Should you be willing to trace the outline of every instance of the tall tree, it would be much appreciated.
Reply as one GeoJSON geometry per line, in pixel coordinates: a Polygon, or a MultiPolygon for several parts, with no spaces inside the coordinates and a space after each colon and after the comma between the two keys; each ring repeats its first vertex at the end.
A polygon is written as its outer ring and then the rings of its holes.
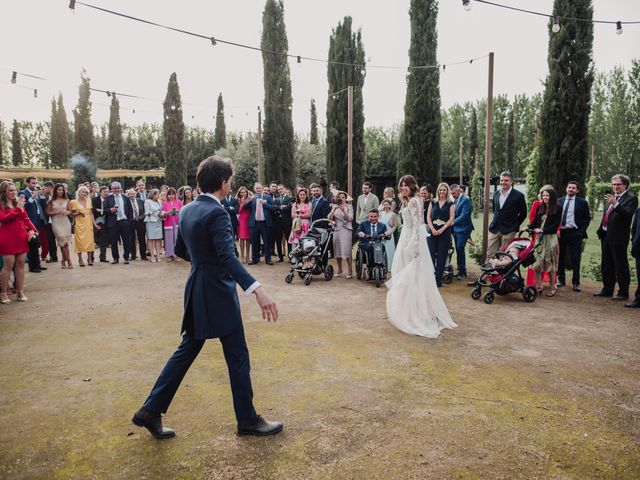
{"type": "Polygon", "coordinates": [[[629,108],[630,136],[636,140],[632,142],[633,150],[631,154],[630,163],[630,175],[634,178],[640,177],[640,59],[633,59],[631,69],[628,74],[629,90],[630,99],[629,108]]]}
{"type": "Polygon", "coordinates": [[[318,145],[319,143],[318,135],[317,118],[317,113],[314,99],[311,100],[310,114],[311,118],[310,119],[310,139],[309,143],[312,145],[318,145]]]}
{"type": "MultiPolygon", "coordinates": [[[[413,69],[409,68],[405,105],[405,154],[399,163],[398,175],[413,174],[419,183],[428,180],[433,183],[439,182],[441,175],[441,126],[439,72],[439,68],[427,68],[413,69]]],[[[438,0],[410,0],[411,40],[409,54],[409,66],[436,65],[437,39],[436,25],[438,10],[438,0]]]]}
{"type": "Polygon", "coordinates": [[[224,104],[222,94],[221,92],[218,97],[217,104],[216,122],[214,136],[214,149],[217,150],[220,148],[226,148],[227,144],[226,137],[226,129],[224,113],[224,104]]]}
{"type": "Polygon", "coordinates": [[[0,120],[0,166],[5,164],[6,159],[7,161],[7,157],[5,154],[5,137],[6,139],[5,127],[4,123],[0,120]]]}
{"type": "Polygon", "coordinates": [[[593,78],[592,53],[593,39],[593,10],[591,0],[554,0],[553,14],[563,16],[562,26],[558,33],[551,32],[552,20],[548,23],[549,35],[548,64],[549,72],[546,81],[540,120],[540,155],[539,184],[548,183],[560,190],[572,179],[584,184],[588,162],[588,123],[590,111],[590,95],[593,78]],[[574,19],[584,19],[588,21],[578,21],[574,19]]]}
{"type": "Polygon", "coordinates": [[[178,188],[186,183],[186,165],[184,149],[184,142],[185,126],[183,120],[180,92],[175,71],[170,77],[166,96],[163,104],[164,112],[163,132],[164,142],[165,181],[167,184],[178,188]]]}
{"type": "Polygon", "coordinates": [[[124,168],[124,148],[123,131],[120,119],[119,108],[119,102],[115,93],[111,93],[110,115],[108,127],[107,148],[107,164],[109,168],[124,168]]]}
{"type": "Polygon", "coordinates": [[[477,115],[475,106],[471,106],[470,121],[468,147],[468,156],[470,168],[470,171],[475,173],[476,165],[478,159],[476,159],[476,154],[480,155],[479,154],[478,149],[478,126],[477,115]]]}
{"type": "Polygon", "coordinates": [[[513,173],[515,171],[516,163],[515,155],[516,149],[516,137],[515,126],[514,111],[512,107],[509,112],[508,117],[508,121],[506,139],[506,163],[505,168],[509,171],[513,173]]]}
{"type": "Polygon", "coordinates": [[[338,181],[340,185],[346,186],[348,182],[348,103],[347,86],[353,86],[353,184],[355,191],[364,179],[365,173],[364,115],[362,90],[365,77],[365,55],[360,29],[356,33],[352,33],[352,18],[348,16],[333,29],[330,40],[327,71],[329,88],[326,113],[327,117],[326,130],[326,164],[327,178],[338,181]]]}
{"type": "Polygon", "coordinates": [[[13,165],[17,167],[23,163],[23,159],[20,129],[19,123],[14,119],[13,123],[12,134],[12,159],[13,165]]]}
{"type": "Polygon", "coordinates": [[[638,137],[634,136],[630,131],[631,122],[630,97],[628,90],[628,85],[624,70],[620,65],[613,69],[608,79],[609,100],[606,125],[607,131],[605,143],[609,158],[608,161],[614,172],[632,175],[634,143],[638,143],[638,137]]]}
{"type": "Polygon", "coordinates": [[[294,164],[294,133],[292,119],[292,105],[290,71],[287,54],[288,50],[288,43],[284,19],[284,8],[282,0],[267,0],[262,18],[263,28],[261,43],[264,75],[264,89],[265,93],[263,146],[265,162],[265,177],[268,182],[273,179],[292,186],[295,179],[294,164]]]}
{"type": "Polygon", "coordinates": [[[51,166],[59,168],[65,167],[69,158],[69,137],[70,133],[62,98],[61,92],[58,97],[58,101],[52,98],[52,110],[50,136],[51,166]]]}
{"type": "Polygon", "coordinates": [[[594,169],[594,173],[602,179],[607,178],[609,171],[605,163],[607,127],[606,123],[607,113],[606,77],[604,73],[600,72],[595,75],[592,87],[592,97],[589,127],[589,145],[590,143],[589,158],[591,159],[593,151],[594,169]]]}
{"type": "MultiPolygon", "coordinates": [[[[83,69],[81,76],[81,84],[79,88],[79,99],[78,104],[74,112],[74,146],[73,151],[93,160],[95,153],[95,142],[93,128],[91,121],[90,83],[90,80],[83,69]]],[[[58,104],[58,109],[61,107],[58,104]]]]}

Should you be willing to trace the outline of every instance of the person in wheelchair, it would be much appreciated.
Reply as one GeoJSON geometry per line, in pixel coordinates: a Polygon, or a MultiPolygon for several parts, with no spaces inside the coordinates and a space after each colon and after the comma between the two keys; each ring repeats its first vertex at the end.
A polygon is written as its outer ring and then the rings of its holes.
{"type": "Polygon", "coordinates": [[[367,264],[368,269],[372,268],[373,264],[373,245],[370,238],[380,235],[387,237],[391,236],[387,230],[387,226],[383,223],[378,221],[379,217],[379,211],[376,209],[371,209],[368,215],[368,220],[360,223],[357,230],[360,240],[358,244],[359,248],[366,252],[367,264]]]}

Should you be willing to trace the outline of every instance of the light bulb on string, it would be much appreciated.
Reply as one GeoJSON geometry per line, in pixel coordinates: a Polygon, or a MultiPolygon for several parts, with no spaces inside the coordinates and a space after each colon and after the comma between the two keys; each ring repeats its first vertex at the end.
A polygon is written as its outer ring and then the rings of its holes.
{"type": "Polygon", "coordinates": [[[217,41],[216,41],[215,37],[211,37],[210,40],[212,45],[215,46],[217,45],[217,41]]]}
{"type": "Polygon", "coordinates": [[[11,82],[12,84],[16,84],[17,80],[17,72],[13,70],[11,78],[11,82]]]}
{"type": "Polygon", "coordinates": [[[301,64],[301,56],[297,56],[297,63],[300,64],[301,64]]]}
{"type": "Polygon", "coordinates": [[[623,34],[622,23],[621,21],[617,21],[616,24],[616,33],[619,35],[623,34]]]}
{"type": "Polygon", "coordinates": [[[75,6],[76,0],[70,0],[68,8],[75,12],[75,6]]]}
{"type": "Polygon", "coordinates": [[[36,88],[35,90],[34,88],[33,93],[34,98],[37,98],[38,96],[38,92],[36,88]]]}
{"type": "Polygon", "coordinates": [[[553,17],[553,22],[552,29],[551,29],[553,33],[557,33],[560,31],[560,27],[559,18],[557,15],[553,17]]]}
{"type": "Polygon", "coordinates": [[[472,7],[471,2],[470,0],[462,0],[463,7],[465,11],[470,11],[472,7]]]}

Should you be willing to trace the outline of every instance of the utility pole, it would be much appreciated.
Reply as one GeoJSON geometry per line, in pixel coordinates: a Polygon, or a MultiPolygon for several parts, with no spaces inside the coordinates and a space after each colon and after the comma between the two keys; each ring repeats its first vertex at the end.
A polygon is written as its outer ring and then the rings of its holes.
{"type": "Polygon", "coordinates": [[[486,124],[486,142],[485,161],[484,184],[484,197],[483,220],[482,254],[483,262],[486,257],[488,245],[488,235],[490,195],[491,165],[492,132],[493,126],[493,87],[494,65],[494,52],[489,52],[488,82],[487,111],[486,124]]]}
{"type": "Polygon", "coordinates": [[[258,145],[258,182],[264,185],[264,162],[263,155],[262,136],[262,132],[261,109],[258,105],[258,139],[257,137],[258,145]]]}
{"type": "Polygon", "coordinates": [[[349,196],[353,197],[353,86],[348,86],[348,180],[347,191],[349,196]]]}

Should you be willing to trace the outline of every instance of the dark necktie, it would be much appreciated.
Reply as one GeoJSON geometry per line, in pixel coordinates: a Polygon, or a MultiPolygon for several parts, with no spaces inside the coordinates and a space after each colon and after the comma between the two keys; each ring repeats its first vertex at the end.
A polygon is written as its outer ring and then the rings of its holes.
{"type": "Polygon", "coordinates": [[[567,198],[565,202],[565,206],[562,217],[561,222],[561,227],[567,226],[566,225],[568,212],[570,204],[569,202],[574,200],[573,199],[573,198],[567,198]]]}

